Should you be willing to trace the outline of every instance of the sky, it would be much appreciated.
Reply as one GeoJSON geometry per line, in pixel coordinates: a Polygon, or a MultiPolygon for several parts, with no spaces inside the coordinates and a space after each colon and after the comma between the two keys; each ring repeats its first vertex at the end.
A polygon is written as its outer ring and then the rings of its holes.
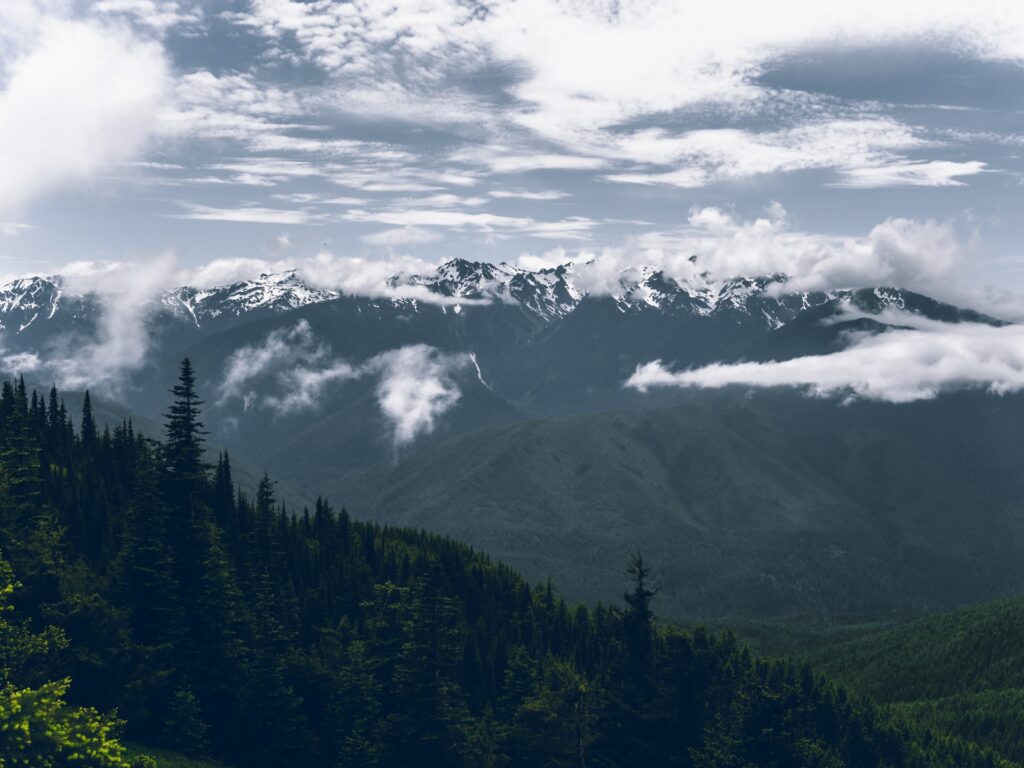
{"type": "Polygon", "coordinates": [[[168,280],[215,283],[290,264],[384,275],[391,264],[421,265],[458,257],[535,267],[602,256],[613,270],[638,263],[674,264],[697,252],[722,274],[785,271],[807,288],[899,283],[1014,319],[1024,318],[1024,217],[1020,216],[1024,159],[1024,4],[1010,0],[862,0],[856,3],[639,0],[92,0],[4,0],[0,5],[0,275],[168,270],[168,280]]]}

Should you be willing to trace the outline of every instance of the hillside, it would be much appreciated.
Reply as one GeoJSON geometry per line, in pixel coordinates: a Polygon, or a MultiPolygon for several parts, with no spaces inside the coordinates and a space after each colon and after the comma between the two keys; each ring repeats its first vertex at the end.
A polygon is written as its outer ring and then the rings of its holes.
{"type": "Polygon", "coordinates": [[[408,453],[391,466],[341,477],[322,486],[359,514],[388,523],[422,526],[461,538],[500,557],[537,580],[550,575],[574,598],[611,600],[621,588],[618,567],[633,549],[643,551],[661,574],[663,610],[678,618],[801,616],[817,619],[856,619],[947,608],[1008,593],[1024,585],[1018,563],[1024,534],[1021,511],[1022,479],[1016,469],[1024,460],[1018,425],[1024,422],[1024,398],[965,395],[902,406],[810,400],[784,393],[692,395],[685,404],[661,409],[547,419],[489,428],[408,453]]]}
{"type": "Polygon", "coordinates": [[[843,642],[831,644],[804,656],[815,668],[882,702],[889,702],[916,721],[949,732],[962,734],[981,744],[989,745],[1010,759],[1024,760],[1024,598],[1020,596],[911,621],[843,642]]]}
{"type": "Polygon", "coordinates": [[[254,500],[239,492],[224,456],[211,474],[203,463],[203,440],[194,374],[186,360],[170,406],[164,443],[144,439],[125,426],[100,435],[88,411],[77,434],[62,407],[49,408],[19,382],[0,388],[0,549],[0,717],[21,736],[0,742],[0,761],[13,765],[79,765],[83,768],[151,768],[153,761],[125,756],[118,736],[185,755],[262,768],[360,766],[372,768],[601,765],[688,766],[726,765],[945,768],[995,765],[986,752],[955,736],[935,739],[880,712],[867,698],[851,697],[808,669],[755,658],[729,636],[661,629],[654,618],[651,570],[639,556],[631,559],[624,607],[571,607],[548,586],[533,589],[516,573],[457,542],[421,532],[359,523],[323,502],[293,518],[277,504],[272,480],[263,478],[254,500]]]}
{"type": "MultiPolygon", "coordinates": [[[[605,292],[584,292],[580,264],[539,271],[455,259],[424,275],[395,275],[387,296],[365,296],[318,288],[293,270],[214,287],[168,287],[141,315],[151,342],[144,366],[125,372],[114,413],[133,413],[139,426],[162,428],[166,385],[185,353],[196,365],[209,444],[229,450],[242,486],[252,492],[264,470],[280,480],[279,495],[295,510],[323,491],[366,518],[455,535],[517,566],[531,579],[555,578],[572,598],[611,601],[621,591],[621,567],[631,551],[642,550],[660,568],[665,612],[675,618],[731,619],[802,616],[822,621],[869,619],[946,608],[1003,595],[1022,582],[1015,565],[1024,550],[1018,472],[1024,452],[1014,427],[1024,419],[1021,396],[945,395],[930,403],[897,406],[810,399],[797,392],[631,390],[622,385],[639,364],[660,358],[677,370],[716,361],[786,359],[841,350],[855,334],[883,333],[908,320],[999,325],[995,319],[892,287],[816,292],[788,291],[785,276],[676,281],[647,266],[623,271],[605,292]]],[[[97,296],[64,292],[60,278],[12,282],[0,291],[0,314],[11,349],[40,356],[90,333],[90,321],[114,309],[97,296]]]]}

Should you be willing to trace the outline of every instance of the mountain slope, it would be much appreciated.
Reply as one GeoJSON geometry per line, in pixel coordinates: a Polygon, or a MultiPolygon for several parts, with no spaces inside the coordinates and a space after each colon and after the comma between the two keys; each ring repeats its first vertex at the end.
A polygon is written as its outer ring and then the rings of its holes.
{"type": "Polygon", "coordinates": [[[920,724],[950,733],[958,733],[1013,760],[1024,760],[1024,618],[1024,597],[1019,596],[908,622],[846,642],[831,645],[805,656],[817,669],[882,702],[893,702],[900,711],[920,724]]]}
{"type": "Polygon", "coordinates": [[[665,610],[676,617],[877,615],[949,607],[1024,587],[1024,575],[1018,565],[1024,539],[1023,489],[1018,467],[1024,456],[1016,426],[1024,417],[1024,399],[969,395],[910,406],[839,405],[780,393],[739,399],[729,395],[692,397],[687,404],[659,410],[588,415],[493,427],[405,455],[396,465],[340,477],[325,486],[333,495],[344,494],[351,509],[382,521],[427,527],[460,537],[502,557],[533,578],[555,577],[571,596],[608,600],[619,591],[618,566],[635,550],[643,551],[662,573],[665,610]]]}

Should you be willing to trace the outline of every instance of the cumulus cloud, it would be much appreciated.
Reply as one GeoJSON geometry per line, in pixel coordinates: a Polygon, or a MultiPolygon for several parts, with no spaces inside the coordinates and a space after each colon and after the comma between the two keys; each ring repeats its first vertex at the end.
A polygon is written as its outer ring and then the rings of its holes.
{"type": "Polygon", "coordinates": [[[405,347],[380,354],[367,363],[367,370],[379,371],[381,377],[377,389],[378,404],[393,430],[392,438],[396,446],[408,445],[419,436],[433,431],[440,417],[454,406],[462,396],[454,376],[474,363],[470,355],[444,353],[423,344],[405,347]]]}
{"type": "Polygon", "coordinates": [[[14,49],[20,52],[5,63],[0,105],[0,209],[22,207],[40,194],[72,184],[87,182],[114,165],[135,159],[156,131],[152,117],[163,102],[170,85],[169,65],[159,44],[137,38],[127,28],[50,16],[36,19],[30,34],[14,49]]]}
{"type": "Polygon", "coordinates": [[[238,398],[246,410],[258,405],[282,415],[317,409],[326,388],[331,384],[368,377],[377,377],[377,402],[392,431],[391,438],[396,447],[410,443],[419,436],[432,432],[440,418],[458,402],[462,393],[455,378],[474,362],[469,354],[446,353],[422,344],[406,346],[379,354],[358,365],[331,357],[329,348],[318,340],[305,319],[294,326],[273,331],[259,344],[239,348],[228,358],[220,388],[219,406],[238,398]]]}
{"type": "Polygon", "coordinates": [[[978,389],[997,394],[1007,394],[1024,390],[1024,325],[1011,325],[999,327],[974,323],[940,323],[904,313],[881,318],[904,326],[877,334],[856,336],[847,348],[831,354],[760,363],[715,364],[691,370],[671,371],[660,359],[639,366],[624,386],[643,392],[659,387],[718,388],[734,385],[753,387],[787,386],[804,388],[814,396],[843,396],[902,403],[934,398],[942,392],[960,389],[978,389]]]}
{"type": "MultiPolygon", "coordinates": [[[[971,248],[950,222],[896,218],[886,219],[861,237],[842,237],[808,233],[796,229],[782,205],[772,204],[763,216],[746,221],[717,206],[691,209],[687,227],[674,232],[656,232],[636,239],[626,247],[581,252],[574,258],[576,286],[582,291],[599,295],[620,292],[623,286],[639,278],[641,266],[652,265],[677,281],[699,287],[714,286],[732,277],[786,275],[789,279],[776,290],[805,291],[885,285],[910,288],[942,297],[950,294],[950,278],[965,262],[971,248]]],[[[521,255],[518,264],[532,268],[549,267],[570,258],[562,249],[537,256],[521,255]]]]}

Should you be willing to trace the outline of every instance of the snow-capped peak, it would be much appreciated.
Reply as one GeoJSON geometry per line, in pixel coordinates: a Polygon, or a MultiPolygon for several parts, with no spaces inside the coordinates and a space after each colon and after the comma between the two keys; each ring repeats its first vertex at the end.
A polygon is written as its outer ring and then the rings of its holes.
{"type": "Polygon", "coordinates": [[[46,277],[34,276],[15,280],[0,287],[0,329],[13,331],[19,333],[41,318],[48,319],[55,315],[60,305],[63,293],[63,281],[58,277],[46,277]]]}
{"type": "Polygon", "coordinates": [[[446,297],[496,301],[520,305],[545,320],[551,320],[566,315],[574,309],[580,298],[568,278],[569,270],[566,266],[534,272],[504,263],[475,262],[462,259],[453,259],[439,266],[433,273],[392,278],[391,285],[421,286],[433,293],[446,297]]]}
{"type": "MultiPolygon", "coordinates": [[[[452,299],[475,303],[500,303],[520,307],[546,324],[567,316],[585,299],[611,299],[622,313],[655,312],[677,316],[714,317],[737,323],[757,323],[779,328],[803,311],[854,292],[850,291],[800,292],[786,290],[784,275],[713,280],[705,273],[675,279],[658,266],[640,265],[626,268],[611,279],[611,288],[595,289],[591,264],[567,264],[535,271],[504,263],[483,262],[455,258],[426,273],[397,275],[387,281],[384,294],[408,286],[437,295],[441,304],[450,304],[452,299]]],[[[165,312],[199,326],[216,318],[236,318],[255,311],[283,312],[342,298],[342,291],[313,287],[298,270],[291,269],[219,286],[201,288],[185,286],[163,292],[154,303],[165,312]]],[[[16,280],[0,287],[0,328],[18,333],[38,322],[59,316],[84,317],[96,312],[101,305],[94,295],[79,296],[67,291],[61,277],[34,277],[16,280]]],[[[900,307],[904,292],[893,289],[868,289],[862,301],[872,305],[900,307]]],[[[409,299],[375,297],[375,301],[409,303],[409,299]]]]}
{"type": "Polygon", "coordinates": [[[228,285],[202,289],[186,286],[165,293],[161,298],[161,302],[172,310],[186,313],[198,325],[205,319],[214,318],[225,314],[235,316],[262,309],[284,311],[331,300],[340,297],[339,292],[316,289],[309,285],[294,269],[276,273],[265,273],[254,279],[236,282],[228,285]]]}

